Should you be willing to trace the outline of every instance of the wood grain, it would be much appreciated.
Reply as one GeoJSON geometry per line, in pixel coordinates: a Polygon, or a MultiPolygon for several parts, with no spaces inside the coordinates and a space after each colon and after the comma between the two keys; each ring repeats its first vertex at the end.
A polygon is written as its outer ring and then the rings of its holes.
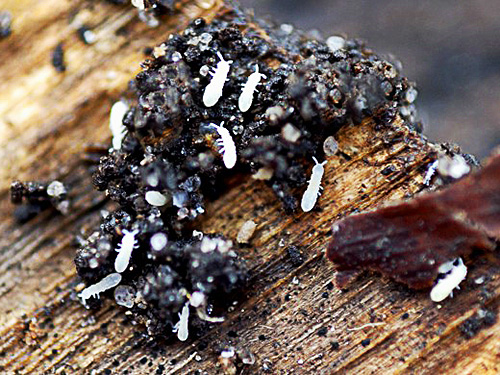
{"type": "Polygon", "coordinates": [[[256,361],[254,365],[239,365],[235,373],[360,374],[495,374],[500,372],[500,323],[484,328],[468,340],[461,332],[461,324],[483,308],[496,313],[500,291],[498,272],[500,261],[495,253],[474,259],[463,287],[453,299],[445,300],[441,307],[431,302],[426,292],[416,292],[374,275],[364,274],[342,291],[329,288],[334,268],[323,256],[333,221],[348,214],[407,197],[420,190],[433,145],[396,122],[390,127],[376,130],[369,118],[362,125],[344,127],[337,137],[341,154],[328,160],[319,210],[286,216],[269,187],[242,175],[225,195],[210,204],[200,225],[205,232],[220,232],[234,240],[244,221],[252,219],[259,225],[250,246],[239,248],[251,271],[251,286],[229,311],[225,322],[194,334],[187,342],[155,343],[142,334],[143,328],[108,300],[100,310],[88,311],[76,299],[73,236],[83,230],[89,233],[99,222],[99,210],[113,206],[91,187],[89,165],[81,159],[86,143],[109,143],[107,124],[110,106],[127,87],[127,83],[139,71],[145,47],[157,45],[197,16],[210,18],[227,9],[221,1],[184,1],[173,14],[165,17],[159,28],[150,29],[138,20],[134,8],[114,6],[105,2],[8,0],[2,6],[13,13],[13,34],[0,42],[0,198],[0,335],[0,364],[3,373],[75,374],[102,373],[109,368],[113,373],[152,374],[163,367],[167,374],[186,374],[196,370],[206,374],[231,373],[231,366],[222,366],[218,357],[221,349],[231,346],[254,354],[256,361]],[[60,178],[71,187],[72,213],[63,217],[48,209],[24,226],[15,223],[7,192],[11,180],[47,180],[60,178]],[[50,64],[51,50],[63,41],[67,71],[61,75],[50,64]],[[98,43],[88,46],[78,39],[74,25],[88,23],[98,35],[98,43]],[[285,249],[291,244],[300,246],[306,261],[298,266],[291,261],[285,249]],[[391,164],[396,171],[386,176],[380,172],[391,164]],[[483,275],[486,281],[479,285],[473,281],[483,275]]]}

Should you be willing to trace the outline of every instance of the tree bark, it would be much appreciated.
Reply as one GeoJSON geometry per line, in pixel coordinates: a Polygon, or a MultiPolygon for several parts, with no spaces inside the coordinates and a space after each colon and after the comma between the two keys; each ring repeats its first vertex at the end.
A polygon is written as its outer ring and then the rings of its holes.
{"type": "Polygon", "coordinates": [[[221,0],[186,0],[178,4],[174,13],[166,17],[158,28],[149,28],[138,19],[134,8],[104,2],[9,0],[3,5],[13,13],[13,34],[0,42],[0,160],[1,231],[0,272],[0,365],[3,373],[105,373],[106,368],[116,373],[150,374],[163,368],[167,374],[208,373],[235,373],[364,374],[408,373],[429,374],[498,374],[500,323],[481,329],[471,338],[465,337],[464,322],[482,309],[497,311],[500,291],[500,280],[494,275],[500,263],[497,255],[491,254],[471,266],[464,288],[440,307],[430,301],[427,292],[416,292],[367,272],[342,291],[331,288],[334,268],[324,257],[324,251],[331,238],[331,224],[338,218],[412,195],[422,189],[422,180],[435,147],[397,121],[392,126],[377,130],[371,118],[356,126],[346,126],[336,135],[340,152],[327,160],[323,194],[319,199],[320,210],[285,216],[270,188],[243,175],[225,195],[209,205],[201,227],[204,232],[219,232],[234,240],[243,222],[253,219],[258,225],[250,246],[241,250],[252,273],[251,287],[228,314],[225,322],[214,326],[201,337],[182,342],[153,344],[142,332],[142,326],[131,323],[124,311],[108,301],[97,311],[86,310],[76,298],[77,279],[74,264],[73,236],[83,230],[88,232],[99,223],[99,211],[113,205],[92,188],[89,165],[81,158],[87,144],[109,142],[108,117],[110,107],[140,68],[144,48],[158,45],[174,32],[178,32],[199,15],[209,19],[229,9],[221,0]],[[8,190],[11,180],[63,180],[71,189],[72,209],[66,217],[48,209],[24,225],[15,223],[8,190]],[[256,363],[235,365],[219,358],[220,350],[230,347],[253,354],[256,363]],[[62,41],[67,71],[59,74],[51,64],[51,52],[62,41]],[[89,23],[99,39],[95,44],[86,45],[77,37],[76,26],[89,23]],[[301,264],[294,263],[285,250],[291,245],[299,246],[306,260],[301,264]],[[487,281],[480,285],[473,281],[482,276],[487,281]],[[389,166],[395,167],[392,173],[380,173],[389,166]]]}

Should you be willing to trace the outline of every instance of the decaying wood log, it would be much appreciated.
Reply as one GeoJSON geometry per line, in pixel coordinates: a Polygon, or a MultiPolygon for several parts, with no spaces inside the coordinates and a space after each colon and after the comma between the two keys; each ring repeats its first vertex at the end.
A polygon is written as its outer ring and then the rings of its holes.
{"type": "Polygon", "coordinates": [[[435,149],[420,135],[409,130],[398,120],[389,127],[378,129],[369,118],[357,126],[346,126],[336,136],[340,152],[330,158],[325,168],[324,192],[320,200],[321,210],[285,216],[272,192],[262,183],[246,178],[209,206],[201,226],[204,232],[219,232],[234,240],[242,224],[249,219],[257,223],[256,232],[244,256],[252,273],[251,287],[229,313],[225,322],[215,326],[203,336],[184,343],[156,343],[141,333],[143,327],[132,325],[123,310],[107,301],[99,311],[87,310],[77,301],[73,238],[76,232],[98,226],[100,209],[113,207],[101,194],[92,189],[89,168],[81,156],[88,143],[109,143],[108,116],[110,107],[138,71],[145,46],[153,47],[170,33],[181,30],[198,15],[210,19],[227,8],[220,0],[182,1],[158,28],[151,29],[137,19],[135,8],[119,7],[103,2],[8,1],[2,5],[13,13],[12,35],[0,42],[0,119],[1,195],[0,310],[1,338],[0,364],[3,373],[110,373],[148,374],[155,373],[304,373],[341,373],[498,374],[500,323],[495,323],[500,284],[497,274],[500,261],[495,253],[477,258],[461,291],[440,307],[430,301],[427,292],[415,292],[393,282],[365,274],[343,290],[335,290],[331,282],[334,268],[322,255],[330,239],[332,221],[350,214],[412,195],[422,189],[423,176],[435,149]],[[71,187],[72,210],[66,217],[48,209],[24,225],[16,224],[7,193],[11,180],[49,180],[58,178],[71,187]],[[92,24],[99,40],[94,45],[85,45],[78,38],[75,25],[92,24]],[[60,42],[64,44],[66,72],[61,75],[51,64],[51,52],[60,42]],[[238,368],[228,359],[220,359],[221,351],[232,347],[237,352],[238,368]],[[292,245],[300,247],[304,262],[291,258],[287,249],[292,245]]]}

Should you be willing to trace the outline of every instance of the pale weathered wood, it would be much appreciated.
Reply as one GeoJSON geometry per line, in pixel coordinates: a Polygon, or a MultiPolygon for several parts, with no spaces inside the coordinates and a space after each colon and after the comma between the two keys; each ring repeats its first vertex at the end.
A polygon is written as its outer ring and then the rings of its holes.
{"type": "Polygon", "coordinates": [[[191,18],[201,15],[209,18],[224,9],[221,1],[186,1],[156,29],[150,29],[136,19],[134,8],[113,6],[103,2],[7,1],[3,7],[14,12],[13,35],[0,42],[0,156],[3,161],[0,170],[0,231],[0,365],[5,373],[87,373],[109,369],[115,373],[152,374],[163,363],[166,373],[185,374],[197,369],[213,374],[223,372],[217,361],[219,350],[228,346],[247,349],[257,357],[255,365],[243,367],[242,374],[262,373],[264,365],[270,367],[269,373],[328,374],[332,373],[367,374],[405,373],[426,374],[498,374],[500,323],[484,329],[469,341],[460,335],[459,325],[481,307],[497,310],[500,282],[496,275],[500,261],[494,254],[470,268],[463,290],[438,309],[425,292],[416,293],[390,281],[365,273],[344,291],[328,290],[334,267],[322,257],[333,220],[354,211],[367,209],[409,195],[421,189],[422,177],[433,147],[397,122],[392,127],[376,131],[370,121],[342,129],[338,137],[341,155],[328,159],[323,194],[319,201],[322,211],[285,216],[272,192],[263,184],[241,175],[224,196],[211,204],[200,225],[205,232],[221,232],[233,240],[243,222],[252,218],[258,225],[251,246],[239,249],[252,272],[251,286],[239,300],[225,322],[206,331],[200,339],[155,345],[139,334],[143,327],[131,325],[123,311],[109,301],[98,311],[86,311],[75,299],[76,274],[73,263],[74,249],[71,244],[74,234],[99,224],[99,209],[111,206],[91,187],[89,168],[80,158],[86,142],[108,142],[107,118],[110,107],[139,69],[143,48],[161,43],[172,32],[181,30],[191,18]],[[10,180],[47,180],[58,177],[72,187],[73,210],[66,218],[47,210],[25,225],[16,225],[12,217],[13,208],[7,199],[10,180]],[[73,14],[96,28],[100,41],[89,47],[78,40],[70,19],[73,14]],[[67,71],[61,75],[50,64],[50,52],[61,40],[65,43],[67,71]],[[300,245],[307,260],[296,268],[285,253],[287,245],[300,245]],[[483,275],[489,276],[485,285],[475,285],[473,279],[483,275]],[[397,170],[387,177],[379,173],[390,164],[397,170]],[[319,328],[327,327],[326,337],[318,335],[319,328]],[[125,27],[129,33],[116,35],[116,30],[125,27]],[[368,337],[372,341],[365,347],[360,342],[368,337]],[[338,351],[330,343],[339,342],[338,351]]]}

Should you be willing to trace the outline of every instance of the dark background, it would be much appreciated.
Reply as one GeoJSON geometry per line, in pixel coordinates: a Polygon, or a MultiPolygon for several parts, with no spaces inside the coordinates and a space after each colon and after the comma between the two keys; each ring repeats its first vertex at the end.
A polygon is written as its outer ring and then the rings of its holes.
{"type": "Polygon", "coordinates": [[[360,38],[365,40],[368,46],[380,54],[393,54],[403,63],[403,74],[416,82],[419,94],[416,104],[424,124],[424,132],[432,140],[457,142],[463,151],[472,153],[481,158],[486,157],[493,147],[500,144],[500,0],[311,0],[240,0],[243,5],[254,9],[256,16],[271,15],[273,19],[281,23],[289,23],[306,30],[319,29],[325,38],[334,34],[346,34],[350,38],[360,38]]]}

